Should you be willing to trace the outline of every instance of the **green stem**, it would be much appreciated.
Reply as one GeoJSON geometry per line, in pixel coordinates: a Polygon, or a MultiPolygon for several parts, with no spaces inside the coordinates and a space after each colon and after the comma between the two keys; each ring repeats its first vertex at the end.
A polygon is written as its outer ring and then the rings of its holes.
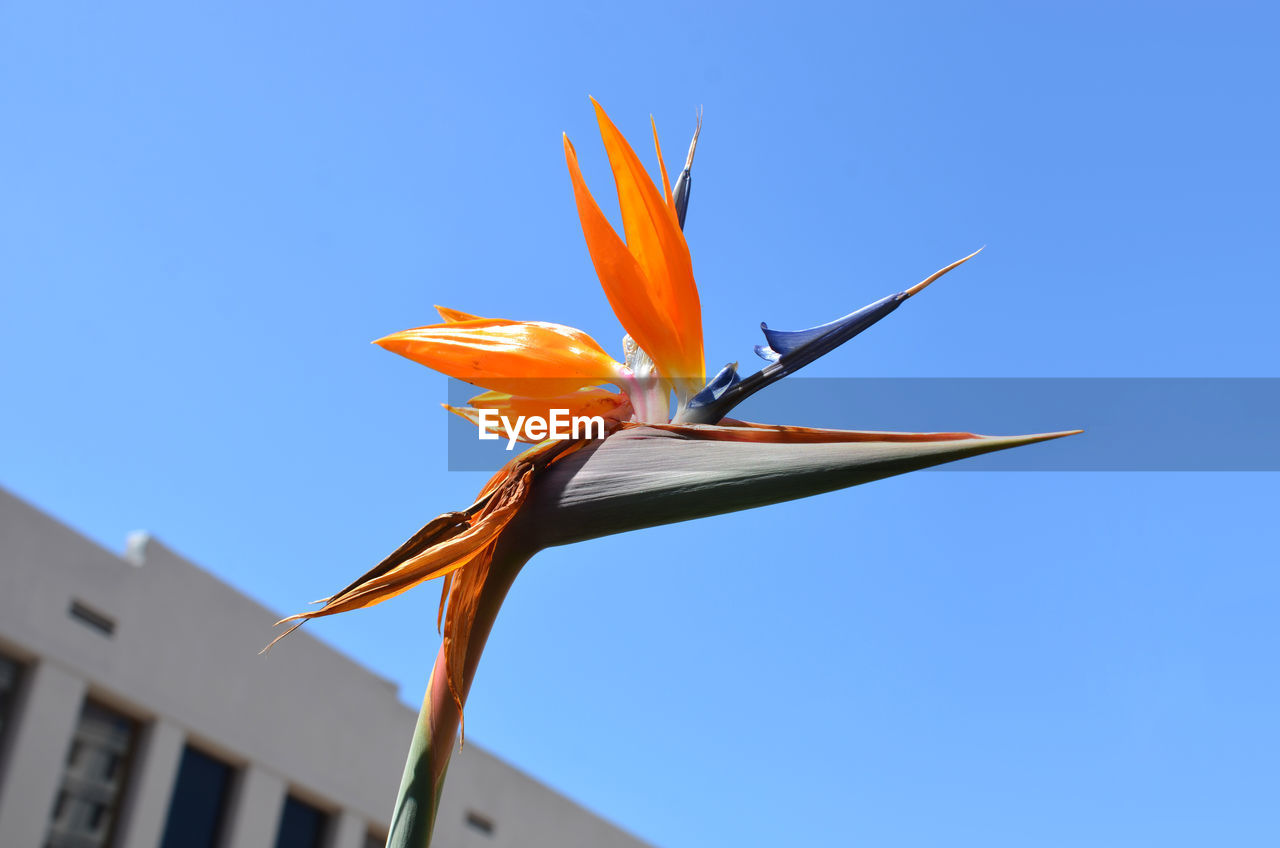
{"type": "MultiPolygon", "coordinates": [[[[443,645],[437,655],[418,718],[398,793],[386,848],[429,848],[446,774],[460,724],[460,713],[448,687],[443,645]]],[[[508,591],[519,571],[532,555],[521,546],[503,541],[495,551],[489,574],[482,592],[470,638],[461,696],[465,703],[479,660],[497,614],[508,591]]]]}

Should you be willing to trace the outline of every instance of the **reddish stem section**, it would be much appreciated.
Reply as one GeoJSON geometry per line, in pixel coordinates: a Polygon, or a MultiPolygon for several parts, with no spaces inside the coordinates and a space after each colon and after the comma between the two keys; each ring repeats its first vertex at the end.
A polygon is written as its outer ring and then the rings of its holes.
{"type": "MultiPolygon", "coordinates": [[[[445,776],[458,734],[462,718],[448,684],[443,644],[437,655],[413,737],[394,811],[387,848],[429,848],[445,776]]],[[[516,576],[532,554],[517,540],[508,538],[501,541],[494,553],[489,575],[482,592],[469,643],[461,694],[465,704],[480,658],[498,612],[516,576]]]]}

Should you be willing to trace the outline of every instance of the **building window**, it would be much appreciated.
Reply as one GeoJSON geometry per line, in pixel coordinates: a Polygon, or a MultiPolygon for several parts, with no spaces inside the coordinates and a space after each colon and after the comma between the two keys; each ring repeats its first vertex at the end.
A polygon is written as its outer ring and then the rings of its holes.
{"type": "Polygon", "coordinates": [[[11,718],[13,706],[21,670],[21,666],[15,661],[0,654],[0,752],[3,752],[3,744],[11,718]]]}
{"type": "Polygon", "coordinates": [[[328,816],[320,810],[290,795],[285,800],[276,841],[275,848],[323,848],[328,816]]]}
{"type": "Polygon", "coordinates": [[[71,618],[107,637],[113,636],[115,628],[115,621],[109,616],[96,610],[81,602],[73,599],[67,613],[71,618]]]}
{"type": "Polygon", "coordinates": [[[495,827],[495,823],[491,818],[473,810],[467,810],[465,817],[465,823],[472,829],[488,836],[493,834],[495,827]]]}
{"type": "Polygon", "coordinates": [[[92,701],[85,701],[69,750],[61,786],[54,808],[46,848],[104,848],[111,845],[114,827],[128,776],[129,765],[138,725],[131,719],[92,701]]]}
{"type": "Polygon", "coordinates": [[[189,746],[184,749],[173,790],[160,848],[214,848],[218,845],[230,787],[234,771],[232,767],[189,746]]]}
{"type": "Polygon", "coordinates": [[[22,667],[18,662],[0,654],[0,781],[3,780],[8,752],[8,744],[10,733],[10,727],[16,717],[14,710],[18,688],[22,674],[22,667]]]}

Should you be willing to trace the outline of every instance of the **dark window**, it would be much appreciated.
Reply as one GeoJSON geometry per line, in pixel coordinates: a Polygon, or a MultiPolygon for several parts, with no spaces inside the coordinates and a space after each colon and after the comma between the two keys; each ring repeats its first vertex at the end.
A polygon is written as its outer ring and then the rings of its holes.
{"type": "Polygon", "coordinates": [[[171,797],[167,819],[160,848],[217,848],[233,773],[232,767],[188,746],[184,750],[171,797]]]}
{"type": "Polygon", "coordinates": [[[466,814],[465,820],[467,825],[473,829],[487,835],[492,835],[495,828],[495,822],[490,818],[470,809],[466,814]]]}
{"type": "Polygon", "coordinates": [[[112,843],[113,832],[128,776],[130,759],[138,727],[133,720],[92,701],[85,701],[73,738],[70,744],[59,796],[51,820],[45,848],[104,848],[112,843]]]}
{"type": "Polygon", "coordinates": [[[0,654],[0,762],[2,764],[9,724],[12,720],[14,698],[18,686],[21,668],[18,663],[0,654]]]}
{"type": "Polygon", "coordinates": [[[74,619],[108,637],[113,634],[115,626],[114,619],[78,601],[73,600],[67,613],[74,619]]]}
{"type": "Polygon", "coordinates": [[[291,795],[286,798],[281,817],[275,848],[322,848],[327,822],[327,814],[291,795]]]}

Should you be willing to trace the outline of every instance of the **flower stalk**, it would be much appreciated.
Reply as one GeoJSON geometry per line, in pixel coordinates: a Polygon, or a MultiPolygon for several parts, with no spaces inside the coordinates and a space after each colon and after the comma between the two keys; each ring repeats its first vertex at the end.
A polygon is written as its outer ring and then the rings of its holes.
{"type": "MultiPolygon", "coordinates": [[[[387,841],[387,848],[426,848],[430,845],[449,764],[462,723],[461,707],[450,687],[448,676],[448,660],[442,643],[436,658],[418,717],[398,792],[387,841]]],[[[533,552],[520,535],[513,533],[505,536],[493,553],[489,574],[481,593],[468,647],[459,695],[464,706],[487,639],[502,603],[516,577],[533,552]]]]}

